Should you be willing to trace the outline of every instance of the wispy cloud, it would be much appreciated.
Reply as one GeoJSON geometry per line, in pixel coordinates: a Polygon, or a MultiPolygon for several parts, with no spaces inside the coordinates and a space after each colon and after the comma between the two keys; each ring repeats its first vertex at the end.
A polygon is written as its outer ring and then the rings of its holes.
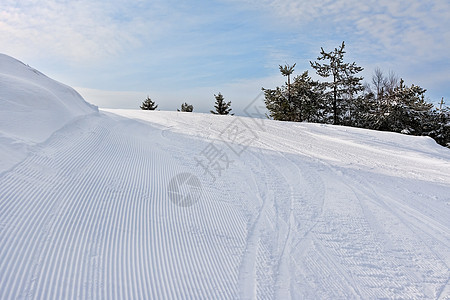
{"type": "Polygon", "coordinates": [[[157,35],[160,27],[156,26],[156,20],[147,12],[158,11],[158,7],[155,3],[152,7],[143,6],[141,1],[93,1],[88,0],[70,1],[43,0],[29,1],[16,1],[4,0],[0,5],[0,42],[5,50],[13,53],[27,55],[32,53],[44,56],[57,55],[74,62],[92,61],[101,57],[113,56],[132,48],[138,46],[152,38],[152,35],[157,35]]]}
{"type": "Polygon", "coordinates": [[[240,2],[256,8],[268,11],[276,15],[273,19],[277,19],[281,22],[287,24],[286,29],[294,28],[303,34],[307,30],[312,39],[318,30],[330,30],[329,34],[350,38],[355,35],[358,42],[354,47],[361,47],[366,51],[370,50],[369,45],[374,48],[376,52],[382,51],[381,55],[412,58],[428,60],[438,57],[450,57],[450,20],[449,16],[450,8],[450,2],[446,0],[427,0],[423,1],[399,0],[371,0],[367,1],[351,0],[319,0],[315,1],[299,0],[295,1],[273,0],[228,0],[235,2],[240,2]]]}

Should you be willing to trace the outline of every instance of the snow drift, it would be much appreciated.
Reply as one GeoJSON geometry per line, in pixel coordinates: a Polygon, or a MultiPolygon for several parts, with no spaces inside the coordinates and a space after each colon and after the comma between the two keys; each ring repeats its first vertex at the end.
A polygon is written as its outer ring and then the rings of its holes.
{"type": "Polygon", "coordinates": [[[0,138],[1,142],[0,154],[3,158],[0,167],[0,172],[9,167],[21,157],[22,159],[27,147],[44,141],[54,132],[75,118],[95,112],[97,108],[89,104],[73,89],[49,78],[38,71],[7,55],[0,54],[0,138]]]}
{"type": "MultiPolygon", "coordinates": [[[[25,149],[26,156],[17,157],[14,166],[0,174],[0,299],[162,299],[166,298],[221,299],[262,299],[448,298],[450,271],[450,152],[427,138],[327,125],[279,122],[239,117],[189,113],[123,110],[104,110],[98,113],[68,88],[60,85],[9,58],[2,57],[2,106],[8,109],[0,121],[1,149],[10,149],[17,143],[34,146],[25,149]]],[[[10,163],[1,150],[0,163],[4,166],[10,163]]]]}

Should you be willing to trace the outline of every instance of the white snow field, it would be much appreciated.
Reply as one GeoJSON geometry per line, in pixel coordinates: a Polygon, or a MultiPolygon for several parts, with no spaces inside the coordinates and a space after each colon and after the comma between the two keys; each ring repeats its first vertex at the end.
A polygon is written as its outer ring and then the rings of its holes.
{"type": "Polygon", "coordinates": [[[436,144],[432,139],[328,125],[280,122],[242,117],[189,113],[130,110],[98,110],[84,101],[76,92],[7,56],[0,55],[0,299],[311,299],[366,299],[381,298],[450,299],[450,151],[436,144]]]}

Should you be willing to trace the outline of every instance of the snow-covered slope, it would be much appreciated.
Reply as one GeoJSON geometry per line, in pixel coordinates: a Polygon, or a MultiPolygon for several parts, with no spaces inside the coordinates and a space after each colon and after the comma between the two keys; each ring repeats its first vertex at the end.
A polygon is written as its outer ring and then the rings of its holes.
{"type": "MultiPolygon", "coordinates": [[[[120,110],[103,110],[52,128],[54,133],[45,141],[27,149],[27,157],[0,175],[0,299],[34,298],[39,299],[148,299],[153,298],[266,299],[439,298],[450,298],[450,151],[435,144],[431,139],[327,125],[279,122],[238,117],[190,113],[120,110]]],[[[18,132],[1,122],[0,133],[21,138],[18,132]]],[[[31,113],[16,116],[14,123],[18,124],[31,113]]],[[[2,147],[10,147],[10,140],[2,139],[2,147]]],[[[51,104],[58,98],[45,98],[51,104]]],[[[23,139],[34,140],[31,133],[23,139]]]]}
{"type": "Polygon", "coordinates": [[[55,131],[77,117],[95,112],[97,108],[89,104],[73,89],[49,78],[38,71],[7,55],[0,54],[0,142],[0,154],[3,158],[0,163],[0,172],[10,167],[19,160],[23,158],[28,147],[44,141],[55,131]]]}

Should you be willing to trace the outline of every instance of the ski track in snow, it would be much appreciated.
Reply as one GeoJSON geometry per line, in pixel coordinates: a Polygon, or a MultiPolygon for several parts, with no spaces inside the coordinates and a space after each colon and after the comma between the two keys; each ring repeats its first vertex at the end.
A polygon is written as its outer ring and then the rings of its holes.
{"type": "MultiPolygon", "coordinates": [[[[192,114],[111,110],[76,120],[58,131],[45,142],[36,146],[27,158],[8,171],[0,174],[0,299],[171,299],[175,298],[220,299],[390,298],[449,298],[449,291],[449,228],[450,154],[423,167],[407,163],[411,158],[401,156],[389,142],[367,146],[348,139],[323,135],[326,130],[338,132],[333,126],[325,129],[317,125],[296,125],[267,121],[263,129],[253,126],[258,138],[240,157],[234,156],[218,137],[234,118],[192,114]],[[172,177],[183,172],[189,172],[200,178],[203,191],[201,199],[191,207],[178,207],[167,197],[167,186],[172,177]],[[193,160],[211,142],[232,157],[233,162],[214,183],[193,160]],[[398,159],[398,165],[405,163],[404,169],[393,165],[398,159]],[[442,169],[432,165],[442,163],[442,169]]],[[[417,151],[415,161],[426,160],[431,154],[417,151]]]]}

